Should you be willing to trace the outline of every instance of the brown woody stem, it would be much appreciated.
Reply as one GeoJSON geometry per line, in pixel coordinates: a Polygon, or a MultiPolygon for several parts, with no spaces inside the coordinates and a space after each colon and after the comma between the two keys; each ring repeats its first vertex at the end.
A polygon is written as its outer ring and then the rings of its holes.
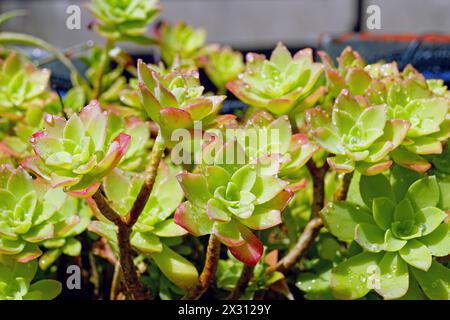
{"type": "Polygon", "coordinates": [[[142,187],[128,215],[122,218],[110,205],[99,189],[92,197],[96,203],[99,210],[104,216],[118,227],[118,233],[119,261],[122,269],[124,281],[128,296],[136,300],[145,300],[150,298],[144,287],[139,281],[136,268],[133,261],[133,251],[130,240],[130,236],[134,225],[137,221],[145,206],[150,196],[156,177],[159,165],[164,153],[165,147],[159,135],[153,147],[150,162],[146,172],[146,178],[142,187]]]}
{"type": "Polygon", "coordinates": [[[319,211],[323,208],[325,199],[325,175],[329,168],[328,164],[326,163],[321,167],[319,169],[311,159],[307,164],[307,166],[311,174],[313,182],[313,201],[311,213],[311,220],[319,216],[319,211]]]}
{"type": "Polygon", "coordinates": [[[353,176],[353,172],[348,173],[344,174],[343,178],[342,185],[336,193],[335,197],[335,201],[339,201],[344,200],[348,197],[347,196],[352,178],[353,176]]]}
{"type": "Polygon", "coordinates": [[[116,225],[118,225],[122,223],[122,219],[120,215],[111,207],[108,201],[103,195],[100,189],[100,187],[92,197],[96,204],[98,209],[103,216],[116,225]]]}
{"type": "Polygon", "coordinates": [[[136,268],[133,261],[133,250],[131,246],[130,239],[132,228],[132,226],[127,225],[120,216],[110,205],[107,200],[102,194],[99,188],[96,193],[92,197],[103,216],[115,224],[118,228],[118,233],[117,235],[119,251],[119,262],[123,272],[125,286],[128,294],[132,299],[139,300],[145,300],[150,298],[144,287],[139,281],[136,268]]]}
{"type": "MultiPolygon", "coordinates": [[[[319,233],[323,225],[323,222],[319,215],[320,212],[325,204],[325,175],[329,168],[327,164],[318,169],[312,160],[310,160],[307,165],[313,180],[313,195],[314,197],[312,206],[311,217],[302,234],[295,245],[286,256],[281,259],[276,265],[267,269],[267,273],[277,271],[284,272],[295,265],[305,254],[319,233]]],[[[344,175],[343,183],[336,200],[342,200],[346,198],[352,177],[352,173],[344,175]]]]}
{"type": "Polygon", "coordinates": [[[140,282],[137,274],[137,270],[133,260],[133,250],[131,245],[130,238],[132,227],[131,227],[123,223],[118,226],[118,244],[120,252],[119,259],[123,274],[125,284],[128,295],[134,300],[149,300],[151,297],[147,292],[143,285],[140,282]]]}
{"type": "Polygon", "coordinates": [[[212,233],[209,238],[207,250],[204,267],[202,272],[199,278],[199,283],[188,291],[182,299],[185,300],[199,300],[206,291],[208,289],[214,278],[216,273],[220,255],[220,248],[221,244],[217,237],[212,233]]]}
{"type": "Polygon", "coordinates": [[[268,273],[276,271],[284,272],[293,266],[301,259],[315,239],[323,225],[322,219],[319,217],[315,217],[310,220],[307,224],[302,234],[298,240],[295,246],[290,250],[288,254],[284,257],[275,265],[267,269],[266,272],[268,273]]]}
{"type": "Polygon", "coordinates": [[[237,300],[244,294],[253,274],[254,268],[254,266],[250,266],[245,264],[244,265],[243,269],[234,289],[231,293],[227,298],[227,300],[237,300]]]}

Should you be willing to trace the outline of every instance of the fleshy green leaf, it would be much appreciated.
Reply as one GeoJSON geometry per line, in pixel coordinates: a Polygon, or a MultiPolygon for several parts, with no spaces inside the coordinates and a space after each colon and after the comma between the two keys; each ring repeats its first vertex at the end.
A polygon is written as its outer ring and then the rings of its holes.
{"type": "Polygon", "coordinates": [[[161,252],[162,248],[162,244],[157,236],[153,235],[154,234],[147,233],[135,232],[131,237],[131,244],[140,251],[144,253],[150,253],[161,252]]]}
{"type": "Polygon", "coordinates": [[[399,221],[414,220],[414,210],[411,203],[408,199],[403,199],[405,200],[400,201],[397,205],[394,212],[394,221],[399,221]]]}
{"type": "Polygon", "coordinates": [[[359,243],[362,247],[371,252],[381,252],[384,248],[384,233],[382,229],[375,225],[367,223],[361,223],[356,226],[355,231],[355,241],[359,243]]]}
{"type": "Polygon", "coordinates": [[[188,200],[195,206],[204,207],[211,196],[208,190],[206,177],[204,175],[184,172],[177,175],[177,178],[188,200]]]}
{"type": "Polygon", "coordinates": [[[155,262],[166,277],[178,286],[182,288],[187,289],[195,285],[198,281],[198,273],[196,269],[190,262],[168,247],[163,244],[161,252],[151,254],[151,257],[155,262]]]}
{"type": "Polygon", "coordinates": [[[405,295],[408,290],[409,284],[409,274],[407,265],[397,254],[393,253],[386,253],[379,263],[380,271],[380,284],[379,288],[375,288],[376,291],[386,299],[396,299],[401,297],[405,295]]]}
{"type": "Polygon", "coordinates": [[[441,210],[437,208],[433,207],[427,207],[416,211],[415,216],[415,221],[419,224],[419,228],[424,236],[429,234],[435,230],[447,216],[447,214],[441,210]]]}
{"type": "Polygon", "coordinates": [[[213,223],[214,222],[209,219],[207,214],[202,209],[194,208],[189,202],[185,202],[180,205],[177,209],[174,215],[174,219],[175,223],[179,225],[188,231],[195,236],[199,236],[212,233],[213,223]]]}
{"type": "Polygon", "coordinates": [[[330,232],[341,240],[346,241],[350,241],[354,239],[356,225],[360,223],[366,223],[375,224],[369,211],[357,205],[347,202],[338,202],[336,203],[331,203],[321,211],[321,215],[327,228],[330,232]]]}
{"type": "Polygon", "coordinates": [[[398,251],[406,245],[407,241],[408,240],[399,239],[395,237],[390,229],[386,231],[384,238],[384,248],[385,250],[390,252],[394,252],[398,251]]]}
{"type": "Polygon", "coordinates": [[[450,300],[450,270],[437,262],[433,261],[430,268],[426,271],[418,270],[420,269],[411,268],[414,275],[422,289],[428,298],[438,300],[450,300]]]}
{"type": "Polygon", "coordinates": [[[394,200],[394,195],[391,186],[387,177],[383,174],[379,174],[374,176],[368,176],[362,175],[360,179],[360,190],[361,196],[368,208],[372,208],[373,200],[380,197],[385,197],[391,200],[394,200]]]}
{"type": "Polygon", "coordinates": [[[413,239],[408,241],[408,243],[399,251],[400,255],[407,263],[416,268],[426,271],[430,268],[432,261],[432,257],[429,249],[422,243],[417,240],[413,239]]]}
{"type": "Polygon", "coordinates": [[[379,275],[378,262],[384,255],[366,252],[363,252],[346,260],[333,269],[330,280],[330,285],[336,298],[349,300],[363,297],[376,286],[379,279],[379,275]]]}
{"type": "Polygon", "coordinates": [[[377,225],[384,230],[387,230],[390,226],[393,220],[394,211],[395,209],[395,205],[392,200],[386,197],[381,197],[373,199],[373,204],[372,208],[373,212],[373,217],[377,225]]]}
{"type": "Polygon", "coordinates": [[[450,223],[443,223],[431,233],[424,237],[420,238],[420,240],[423,244],[427,246],[433,256],[441,257],[446,256],[450,254],[450,223]]]}
{"type": "Polygon", "coordinates": [[[417,208],[435,207],[439,201],[440,190],[435,177],[433,176],[429,176],[421,179],[415,182],[409,187],[407,195],[410,200],[415,206],[417,208]]]}
{"type": "Polygon", "coordinates": [[[39,281],[32,284],[29,289],[27,294],[23,298],[26,300],[51,300],[57,297],[62,291],[62,287],[61,283],[55,280],[48,279],[44,279],[39,281]]]}

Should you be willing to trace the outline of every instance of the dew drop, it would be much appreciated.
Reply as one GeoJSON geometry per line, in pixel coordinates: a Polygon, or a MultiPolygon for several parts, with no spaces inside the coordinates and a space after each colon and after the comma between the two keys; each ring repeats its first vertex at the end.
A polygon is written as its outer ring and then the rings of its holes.
{"type": "Polygon", "coordinates": [[[45,121],[48,125],[53,127],[55,123],[53,116],[49,114],[46,114],[45,117],[45,121]]]}
{"type": "Polygon", "coordinates": [[[419,226],[419,230],[422,234],[423,233],[426,231],[426,225],[424,224],[420,224],[419,226]]]}

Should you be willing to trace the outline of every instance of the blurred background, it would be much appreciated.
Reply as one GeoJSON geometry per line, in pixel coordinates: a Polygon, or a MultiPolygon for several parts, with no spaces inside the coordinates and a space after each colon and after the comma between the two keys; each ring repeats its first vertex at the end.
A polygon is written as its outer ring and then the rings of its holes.
{"type": "MultiPolygon", "coordinates": [[[[283,41],[292,51],[305,47],[325,50],[335,57],[348,43],[358,50],[369,63],[381,59],[399,61],[400,68],[411,62],[429,78],[443,78],[448,84],[450,76],[450,0],[252,0],[160,0],[163,9],[159,19],[173,22],[183,20],[196,27],[204,27],[208,32],[208,42],[219,42],[243,51],[270,52],[278,41],[283,41]],[[371,13],[366,10],[374,5],[379,7],[379,25],[374,28],[371,13]]],[[[0,0],[0,12],[16,9],[28,9],[29,16],[16,18],[1,26],[0,30],[23,32],[38,36],[61,48],[66,48],[82,44],[89,40],[97,41],[101,39],[88,28],[92,16],[82,7],[86,0],[0,0]],[[81,6],[81,30],[66,29],[67,7],[74,4],[81,6]]],[[[125,44],[125,48],[135,55],[152,57],[153,53],[150,47],[125,44]]]]}

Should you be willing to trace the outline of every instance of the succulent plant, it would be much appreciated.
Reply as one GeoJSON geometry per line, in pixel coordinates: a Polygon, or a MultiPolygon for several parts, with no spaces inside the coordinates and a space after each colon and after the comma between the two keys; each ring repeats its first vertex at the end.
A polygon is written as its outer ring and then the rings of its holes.
{"type": "Polygon", "coordinates": [[[75,257],[81,255],[82,245],[76,236],[86,231],[92,216],[92,212],[84,199],[68,196],[63,204],[54,217],[57,221],[64,221],[64,223],[60,224],[64,226],[59,228],[57,233],[50,239],[42,241],[42,246],[47,249],[39,258],[39,267],[43,270],[48,269],[62,254],[75,257]]]}
{"type": "Polygon", "coordinates": [[[351,46],[347,46],[341,53],[339,57],[337,57],[337,65],[336,67],[332,59],[326,52],[321,51],[317,52],[321,59],[323,64],[328,68],[332,69],[336,69],[341,75],[345,75],[349,69],[353,68],[357,68],[359,67],[363,68],[366,66],[366,62],[364,60],[357,51],[353,50],[351,46]]]}
{"type": "Polygon", "coordinates": [[[0,254],[11,255],[18,261],[24,263],[39,257],[42,253],[38,246],[38,244],[46,240],[56,237],[75,224],[77,221],[62,218],[59,212],[64,203],[66,196],[60,189],[52,189],[45,185],[42,180],[33,180],[31,176],[21,167],[14,169],[11,166],[5,165],[0,166],[0,193],[1,197],[0,220],[0,254]]]}
{"type": "Polygon", "coordinates": [[[285,46],[279,43],[273,52],[269,61],[263,55],[252,53],[247,54],[246,59],[246,70],[238,80],[229,82],[226,86],[236,97],[251,106],[265,109],[276,115],[280,115],[287,114],[300,105],[301,102],[310,107],[320,98],[323,93],[323,88],[318,87],[318,82],[323,70],[322,64],[313,62],[312,49],[305,49],[298,52],[292,57],[290,53],[285,46]]]}
{"type": "Polygon", "coordinates": [[[426,81],[429,88],[436,96],[440,96],[449,98],[448,93],[449,92],[447,87],[442,79],[427,79],[426,81]]]}
{"type": "MultiPolygon", "coordinates": [[[[121,115],[137,116],[144,119],[148,117],[145,111],[142,106],[138,88],[139,88],[139,78],[130,78],[128,85],[124,89],[120,90],[119,94],[120,102],[127,108],[120,107],[117,105],[110,107],[113,109],[117,109],[121,115]]],[[[196,75],[197,71],[198,72],[196,67],[181,67],[175,64],[174,64],[169,68],[164,65],[161,61],[159,64],[147,64],[148,68],[149,68],[158,74],[163,77],[173,72],[181,74],[191,74],[196,75]]]]}
{"type": "Polygon", "coordinates": [[[208,234],[213,234],[228,247],[231,253],[239,260],[249,265],[256,265],[263,253],[263,245],[251,230],[263,230],[281,224],[281,212],[292,196],[292,191],[285,189],[288,183],[277,177],[280,164],[278,155],[268,155],[255,159],[251,162],[245,162],[245,153],[243,148],[236,140],[225,143],[217,139],[204,147],[203,165],[198,173],[183,172],[177,176],[180,183],[188,200],[179,206],[175,214],[175,222],[196,236],[208,234]]]}
{"type": "Polygon", "coordinates": [[[428,161],[423,158],[423,155],[438,154],[442,153],[442,142],[447,140],[450,136],[450,100],[442,96],[436,95],[430,87],[424,77],[413,68],[409,67],[404,70],[401,75],[402,79],[392,82],[386,84],[387,92],[386,97],[386,101],[388,108],[388,116],[392,119],[402,119],[410,122],[411,126],[408,131],[407,138],[400,149],[392,154],[393,159],[399,164],[414,170],[423,172],[429,169],[431,165],[428,161]]]}
{"type": "Polygon", "coordinates": [[[62,285],[57,281],[48,279],[32,282],[37,270],[37,261],[32,261],[25,264],[16,261],[5,255],[0,255],[0,300],[51,300],[58,296],[62,289],[62,285]]]}
{"type": "Polygon", "coordinates": [[[26,121],[27,125],[35,127],[40,123],[43,113],[51,110],[51,105],[57,101],[57,95],[49,89],[50,70],[46,69],[39,69],[19,56],[17,53],[11,52],[4,61],[0,61],[0,116],[11,120],[15,122],[22,121],[26,121]]]}
{"type": "Polygon", "coordinates": [[[419,296],[424,294],[431,299],[442,299],[446,300],[450,298],[450,271],[432,258],[450,255],[450,234],[449,223],[444,221],[447,217],[447,213],[440,209],[441,197],[449,190],[440,188],[434,176],[426,176],[411,183],[404,175],[391,175],[392,184],[386,176],[381,174],[373,177],[361,177],[359,188],[363,204],[355,204],[351,202],[340,202],[330,205],[321,212],[325,225],[336,237],[343,241],[353,240],[361,246],[362,252],[353,256],[340,264],[332,271],[330,283],[335,297],[343,299],[356,299],[362,297],[373,289],[386,299],[396,299],[405,296],[419,296]],[[422,293],[415,283],[420,285],[422,293]]]}
{"type": "Polygon", "coordinates": [[[220,48],[220,47],[215,48],[202,59],[202,66],[209,78],[220,92],[225,92],[225,85],[229,82],[237,79],[239,75],[243,72],[245,67],[241,53],[237,51],[234,51],[228,46],[220,48]]]}
{"type": "Polygon", "coordinates": [[[118,165],[126,152],[130,141],[130,136],[120,132],[108,145],[105,140],[108,118],[108,114],[102,111],[97,101],[93,101],[81,111],[80,115],[74,114],[67,120],[57,116],[47,115],[45,119],[44,130],[36,133],[29,139],[36,155],[25,160],[23,164],[26,168],[50,183],[52,187],[64,187],[67,192],[73,196],[86,197],[93,195],[100,185],[100,180],[118,165]]]}
{"type": "Polygon", "coordinates": [[[128,40],[140,42],[143,41],[143,37],[147,30],[147,25],[152,22],[159,11],[158,0],[92,0],[88,7],[97,20],[94,26],[99,33],[106,38],[117,40],[128,40]]]}
{"type": "Polygon", "coordinates": [[[344,89],[348,90],[353,95],[364,95],[368,89],[375,85],[374,80],[368,71],[363,68],[367,65],[366,64],[359,54],[350,47],[346,47],[337,59],[338,64],[337,68],[329,55],[322,51],[317,52],[325,67],[326,82],[327,90],[326,94],[321,104],[323,108],[327,109],[331,108],[335,100],[344,89]]]}
{"type": "Polygon", "coordinates": [[[171,134],[175,129],[184,128],[192,128],[194,121],[201,121],[205,125],[212,122],[219,111],[225,96],[202,96],[204,87],[199,84],[198,72],[192,71],[186,73],[172,72],[163,76],[154,71],[141,61],[138,62],[139,84],[139,92],[142,106],[149,118],[159,125],[165,143],[169,143],[171,134]]]}
{"type": "Polygon", "coordinates": [[[141,120],[137,117],[133,117],[123,118],[120,113],[110,112],[108,121],[107,132],[107,142],[112,143],[117,136],[121,133],[124,133],[130,136],[131,138],[128,148],[125,154],[118,164],[118,167],[127,171],[143,171],[148,161],[150,153],[149,149],[150,149],[152,142],[150,138],[150,129],[149,124],[141,120]]]}
{"type": "Polygon", "coordinates": [[[388,157],[389,153],[400,145],[406,136],[410,125],[407,121],[398,119],[388,120],[387,109],[386,105],[369,106],[367,99],[361,96],[353,97],[347,90],[343,90],[337,99],[332,109],[331,117],[323,110],[319,108],[306,110],[306,118],[311,130],[311,134],[319,145],[327,151],[335,155],[327,159],[329,164],[338,172],[352,172],[355,168],[367,175],[377,174],[387,169],[392,165],[392,161],[388,157]]]}
{"type": "MultiPolygon", "coordinates": [[[[131,244],[138,252],[150,257],[158,266],[167,278],[182,288],[188,288],[197,283],[198,273],[194,266],[187,260],[169,247],[166,239],[186,235],[186,231],[175,223],[171,216],[183,198],[183,193],[175,177],[175,173],[180,171],[167,165],[163,162],[160,166],[155,186],[144,209],[132,231],[131,244]]],[[[104,179],[104,190],[113,207],[121,215],[126,215],[132,206],[144,181],[144,177],[140,175],[131,176],[116,169],[104,179]]],[[[117,240],[115,234],[116,227],[108,221],[93,221],[88,229],[108,238],[113,247],[117,247],[117,240]]]]}
{"type": "MultiPolygon", "coordinates": [[[[88,258],[90,267],[81,273],[93,283],[82,290],[91,297],[118,299],[248,299],[294,299],[291,289],[296,285],[295,299],[435,299],[450,300],[450,112],[450,92],[442,79],[428,79],[412,66],[382,61],[368,64],[352,47],[345,48],[335,60],[319,50],[320,62],[314,62],[312,49],[301,50],[294,55],[280,42],[269,57],[251,52],[244,56],[227,46],[206,43],[206,31],[181,24],[157,23],[152,36],[147,30],[159,11],[158,0],[92,0],[88,6],[95,20],[89,25],[106,40],[102,46],[86,44],[64,53],[39,38],[15,32],[0,32],[0,300],[21,299],[55,299],[63,287],[51,277],[69,283],[79,277],[64,277],[66,262],[79,264],[88,258]],[[50,72],[33,64],[23,53],[7,46],[12,42],[42,49],[67,67],[73,86],[61,99],[49,88],[50,72]],[[123,41],[158,46],[162,61],[134,64],[133,58],[116,44],[123,41]],[[90,55],[81,58],[86,70],[81,75],[70,58],[88,48],[90,55]],[[217,94],[205,92],[198,69],[202,70],[216,87],[217,94]],[[222,107],[226,93],[244,103],[244,108],[222,107]]],[[[21,10],[0,14],[0,24],[25,12],[21,10]]]]}
{"type": "Polygon", "coordinates": [[[338,58],[338,67],[335,68],[331,58],[323,52],[319,53],[326,67],[328,91],[324,104],[333,103],[335,98],[345,89],[353,95],[364,95],[370,103],[375,105],[386,104],[388,119],[405,120],[411,123],[407,137],[400,147],[391,153],[391,157],[396,163],[417,171],[424,172],[430,168],[430,163],[420,155],[437,154],[443,150],[441,141],[445,141],[450,135],[450,122],[448,113],[449,103],[445,96],[447,89],[441,81],[427,80],[415,69],[409,64],[401,73],[396,63],[377,63],[366,65],[358,53],[347,47],[338,58]]]}
{"type": "Polygon", "coordinates": [[[320,147],[310,141],[306,135],[301,133],[293,134],[290,122],[287,116],[282,116],[275,119],[271,114],[265,111],[258,111],[246,121],[244,128],[231,131],[231,137],[226,136],[227,139],[234,138],[240,141],[245,151],[247,160],[251,161],[260,157],[278,153],[281,157],[279,176],[284,179],[288,179],[291,174],[296,174],[320,147]]]}
{"type": "Polygon", "coordinates": [[[206,31],[200,28],[196,29],[182,22],[172,25],[164,21],[156,30],[156,35],[160,46],[161,56],[166,65],[172,66],[175,61],[181,66],[196,66],[196,59],[200,57],[202,53],[201,49],[203,48],[206,38],[206,31]]]}

